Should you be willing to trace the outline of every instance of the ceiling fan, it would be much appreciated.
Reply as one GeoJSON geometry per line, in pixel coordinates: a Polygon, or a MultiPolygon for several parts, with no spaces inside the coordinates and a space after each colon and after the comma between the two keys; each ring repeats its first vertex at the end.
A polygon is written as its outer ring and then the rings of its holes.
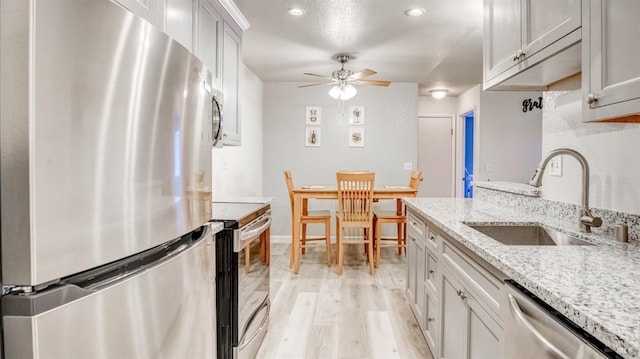
{"type": "MultiPolygon", "coordinates": [[[[350,85],[364,85],[385,86],[389,86],[390,81],[374,80],[368,80],[363,78],[376,74],[377,72],[367,69],[354,73],[350,70],[344,69],[344,64],[350,59],[349,55],[338,55],[337,59],[341,64],[341,69],[333,72],[331,76],[327,76],[310,73],[303,73],[307,75],[323,78],[330,81],[298,86],[300,88],[328,84],[335,84],[334,88],[343,89],[350,85]]],[[[354,96],[355,94],[355,88],[354,90],[354,96]]]]}

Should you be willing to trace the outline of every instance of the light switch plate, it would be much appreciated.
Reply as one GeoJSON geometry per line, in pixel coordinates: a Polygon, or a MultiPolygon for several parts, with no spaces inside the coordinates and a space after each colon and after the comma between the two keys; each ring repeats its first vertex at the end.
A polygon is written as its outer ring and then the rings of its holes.
{"type": "Polygon", "coordinates": [[[549,175],[552,176],[561,177],[562,175],[562,158],[563,157],[559,156],[554,158],[550,161],[548,165],[549,175]]]}
{"type": "Polygon", "coordinates": [[[403,169],[406,171],[411,171],[412,169],[412,163],[410,162],[407,162],[403,163],[403,169]]]}

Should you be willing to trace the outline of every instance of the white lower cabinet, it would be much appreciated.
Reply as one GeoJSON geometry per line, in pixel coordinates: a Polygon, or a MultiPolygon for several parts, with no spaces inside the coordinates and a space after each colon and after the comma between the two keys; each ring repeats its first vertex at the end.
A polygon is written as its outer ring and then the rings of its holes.
{"type": "Polygon", "coordinates": [[[453,245],[454,241],[438,228],[410,211],[408,215],[407,274],[407,298],[428,344],[436,358],[468,359],[503,358],[503,324],[502,313],[504,309],[504,276],[494,268],[486,269],[487,264],[473,254],[462,250],[453,245]]]}
{"type": "Polygon", "coordinates": [[[503,330],[498,319],[487,309],[485,304],[477,299],[465,285],[463,281],[457,279],[450,269],[444,268],[442,274],[442,336],[440,357],[453,359],[462,358],[502,358],[502,344],[503,330]]]}
{"type": "Polygon", "coordinates": [[[407,296],[412,309],[421,327],[424,328],[424,317],[426,302],[426,298],[424,289],[425,269],[425,246],[423,238],[412,231],[410,229],[407,234],[408,238],[407,265],[408,265],[407,296]]]}

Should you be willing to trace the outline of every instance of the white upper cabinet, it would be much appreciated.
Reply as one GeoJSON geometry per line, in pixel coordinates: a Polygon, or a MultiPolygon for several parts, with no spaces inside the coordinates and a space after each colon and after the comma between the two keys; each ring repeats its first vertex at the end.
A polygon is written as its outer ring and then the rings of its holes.
{"type": "Polygon", "coordinates": [[[221,47],[222,16],[218,7],[213,3],[207,0],[198,0],[197,18],[196,47],[195,52],[211,73],[213,78],[212,83],[213,87],[219,89],[221,85],[222,51],[221,47]]]}
{"type": "Polygon", "coordinates": [[[194,19],[193,15],[194,11],[194,4],[193,0],[166,0],[166,33],[173,38],[190,51],[193,52],[194,24],[194,19]]]}
{"type": "Polygon", "coordinates": [[[584,5],[583,61],[582,87],[583,97],[583,121],[598,121],[624,118],[640,123],[640,26],[637,19],[640,14],[640,0],[584,0],[584,5]]]}
{"type": "Polygon", "coordinates": [[[146,20],[158,28],[164,31],[165,19],[165,0],[113,0],[136,15],[146,20]]]}
{"type": "Polygon", "coordinates": [[[225,19],[223,22],[223,42],[222,40],[223,56],[222,68],[223,74],[222,79],[223,101],[224,125],[223,144],[228,145],[241,145],[240,126],[239,85],[241,57],[241,30],[233,23],[225,19]]]}
{"type": "Polygon", "coordinates": [[[548,84],[569,76],[580,71],[581,7],[581,0],[545,0],[541,1],[527,0],[484,0],[484,69],[484,89],[545,89],[548,84]]]}

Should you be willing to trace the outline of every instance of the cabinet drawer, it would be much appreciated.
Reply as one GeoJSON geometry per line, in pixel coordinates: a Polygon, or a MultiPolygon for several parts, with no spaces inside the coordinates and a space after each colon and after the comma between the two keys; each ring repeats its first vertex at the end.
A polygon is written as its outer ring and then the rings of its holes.
{"type": "Polygon", "coordinates": [[[411,212],[407,212],[407,224],[408,230],[412,230],[418,237],[424,238],[426,231],[426,226],[424,222],[411,212]]]}
{"type": "Polygon", "coordinates": [[[427,248],[428,248],[433,251],[434,254],[437,255],[440,253],[440,249],[442,245],[442,241],[443,241],[442,237],[433,231],[428,227],[426,227],[426,242],[427,248]]]}
{"type": "Polygon", "coordinates": [[[432,253],[430,251],[426,251],[425,256],[426,254],[426,258],[425,279],[425,285],[431,290],[433,294],[437,294],[438,282],[438,274],[439,274],[437,257],[432,253]]]}
{"type": "Polygon", "coordinates": [[[443,242],[443,250],[442,261],[447,265],[467,283],[466,287],[473,292],[474,296],[490,307],[496,314],[500,315],[501,311],[503,282],[494,276],[486,270],[473,262],[473,260],[452,246],[448,241],[443,242]]]}

